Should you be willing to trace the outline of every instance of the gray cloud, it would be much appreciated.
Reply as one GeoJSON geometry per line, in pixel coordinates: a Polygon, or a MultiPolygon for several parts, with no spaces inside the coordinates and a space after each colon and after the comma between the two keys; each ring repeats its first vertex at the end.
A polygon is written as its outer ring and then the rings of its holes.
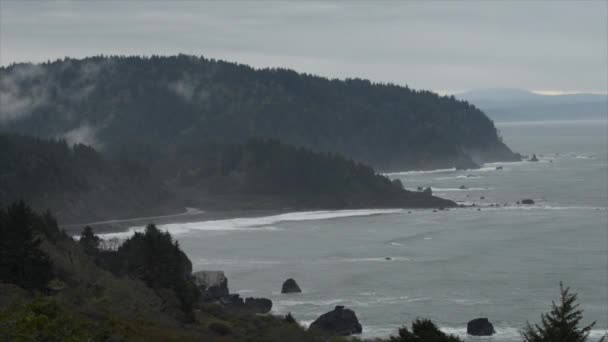
{"type": "Polygon", "coordinates": [[[73,145],[78,143],[91,146],[99,149],[103,147],[101,143],[97,138],[97,133],[100,127],[96,127],[88,124],[83,124],[83,125],[67,132],[60,137],[65,139],[68,144],[73,145]]]}
{"type": "Polygon", "coordinates": [[[363,77],[378,81],[406,84],[418,88],[454,91],[486,87],[519,87],[533,89],[606,92],[608,88],[608,35],[607,31],[608,3],[604,1],[570,2],[478,1],[436,2],[235,2],[3,2],[0,20],[0,63],[5,65],[15,61],[54,59],[66,55],[80,57],[99,54],[170,54],[185,53],[237,61],[260,67],[280,66],[331,77],[363,77]]]}
{"type": "Polygon", "coordinates": [[[10,73],[6,72],[1,74],[0,83],[0,123],[12,121],[28,115],[34,110],[47,102],[48,98],[48,88],[46,83],[36,83],[26,88],[19,86],[23,83],[31,81],[38,78],[43,80],[44,69],[40,66],[28,64],[24,64],[16,67],[10,73]]]}

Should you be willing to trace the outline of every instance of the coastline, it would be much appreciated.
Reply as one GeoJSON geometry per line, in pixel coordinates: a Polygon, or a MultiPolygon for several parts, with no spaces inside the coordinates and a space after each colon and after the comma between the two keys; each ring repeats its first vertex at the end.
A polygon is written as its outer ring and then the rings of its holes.
{"type": "Polygon", "coordinates": [[[91,226],[94,230],[96,234],[114,233],[127,232],[129,228],[136,226],[143,226],[150,223],[154,223],[158,225],[166,224],[185,223],[204,221],[228,219],[259,217],[282,214],[293,211],[267,209],[219,210],[207,211],[195,209],[184,212],[174,214],[133,218],[125,219],[109,220],[63,225],[59,227],[65,230],[67,234],[71,236],[80,234],[85,226],[91,226]]]}

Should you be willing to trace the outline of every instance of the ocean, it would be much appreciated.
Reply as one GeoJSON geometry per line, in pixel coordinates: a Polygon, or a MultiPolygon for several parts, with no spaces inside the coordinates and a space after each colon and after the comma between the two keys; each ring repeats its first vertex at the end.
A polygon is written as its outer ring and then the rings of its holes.
{"type": "Polygon", "coordinates": [[[268,297],[274,302],[273,312],[279,314],[291,313],[301,323],[308,324],[321,314],[341,304],[355,311],[363,327],[363,337],[386,337],[419,317],[432,319],[443,331],[459,335],[469,341],[519,341],[521,328],[528,322],[538,322],[542,313],[550,309],[551,301],[558,298],[560,281],[577,293],[584,316],[583,323],[597,321],[591,340],[598,340],[608,326],[608,121],[543,121],[498,123],[497,127],[508,146],[523,154],[536,154],[541,161],[485,164],[481,169],[468,171],[444,170],[392,173],[389,177],[401,180],[407,189],[431,186],[435,195],[477,206],[446,211],[389,209],[385,210],[349,210],[290,213],[272,216],[160,225],[173,234],[192,261],[195,270],[223,270],[228,277],[230,290],[246,297],[268,297]],[[466,336],[466,322],[477,317],[488,317],[498,333],[490,338],[475,338],[466,336]],[[282,281],[293,277],[304,291],[300,294],[280,294],[282,281]],[[523,198],[533,198],[535,205],[516,205],[523,198]]]}

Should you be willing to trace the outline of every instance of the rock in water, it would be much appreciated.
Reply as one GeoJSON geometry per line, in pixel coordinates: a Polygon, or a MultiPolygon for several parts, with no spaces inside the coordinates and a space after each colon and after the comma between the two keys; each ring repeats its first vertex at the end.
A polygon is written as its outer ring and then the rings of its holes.
{"type": "Polygon", "coordinates": [[[221,298],[229,295],[228,285],[228,281],[223,271],[199,271],[193,273],[194,281],[201,292],[201,300],[204,302],[211,302],[219,300],[221,298]]]}
{"type": "Polygon", "coordinates": [[[535,203],[532,199],[523,199],[522,201],[521,199],[521,204],[531,205],[535,203]]]}
{"type": "Polygon", "coordinates": [[[300,293],[302,292],[300,288],[293,278],[289,278],[283,283],[281,293],[300,293]]]}
{"type": "Polygon", "coordinates": [[[243,312],[253,314],[264,314],[270,312],[272,308],[272,300],[265,298],[256,298],[250,297],[245,299],[241,298],[239,294],[230,294],[230,295],[222,297],[219,302],[222,305],[228,310],[239,312],[243,312]]]}
{"type": "Polygon", "coordinates": [[[246,298],[244,302],[246,309],[251,312],[264,314],[270,312],[272,308],[272,302],[270,299],[264,298],[255,298],[249,297],[251,298],[246,298]]]}
{"type": "Polygon", "coordinates": [[[425,188],[422,192],[427,195],[430,196],[432,196],[432,189],[430,187],[426,187],[428,188],[425,188]]]}
{"type": "Polygon", "coordinates": [[[487,318],[478,318],[473,320],[472,320],[467,323],[467,334],[475,336],[492,336],[495,332],[494,328],[487,318]]]}
{"type": "Polygon", "coordinates": [[[318,329],[331,334],[343,336],[346,336],[354,334],[360,334],[362,331],[362,327],[353,311],[349,309],[346,309],[342,306],[336,306],[335,309],[322,315],[313,322],[310,326],[311,329],[318,329]]]}
{"type": "Polygon", "coordinates": [[[534,153],[533,156],[528,160],[531,162],[537,162],[539,161],[536,155],[534,153]]]}
{"type": "Polygon", "coordinates": [[[497,165],[496,170],[503,170],[503,166],[498,166],[497,165]]]}
{"type": "Polygon", "coordinates": [[[465,185],[461,185],[459,188],[459,189],[464,190],[464,189],[468,189],[465,185]]]}

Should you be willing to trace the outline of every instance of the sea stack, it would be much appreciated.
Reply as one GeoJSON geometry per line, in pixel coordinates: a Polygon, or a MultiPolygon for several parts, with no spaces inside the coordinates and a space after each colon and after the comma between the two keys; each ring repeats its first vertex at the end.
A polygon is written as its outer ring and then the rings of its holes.
{"type": "Polygon", "coordinates": [[[310,329],[318,329],[330,334],[344,336],[348,336],[354,334],[360,334],[362,331],[362,327],[353,311],[349,309],[345,309],[344,306],[336,306],[335,309],[322,315],[318,318],[310,325],[310,329]]]}
{"type": "Polygon", "coordinates": [[[494,328],[487,318],[478,318],[473,320],[472,320],[467,323],[467,334],[474,336],[492,336],[495,332],[494,328]]]}
{"type": "Polygon", "coordinates": [[[300,293],[302,292],[300,288],[294,279],[290,278],[283,283],[281,293],[285,294],[286,293],[300,293]]]}

